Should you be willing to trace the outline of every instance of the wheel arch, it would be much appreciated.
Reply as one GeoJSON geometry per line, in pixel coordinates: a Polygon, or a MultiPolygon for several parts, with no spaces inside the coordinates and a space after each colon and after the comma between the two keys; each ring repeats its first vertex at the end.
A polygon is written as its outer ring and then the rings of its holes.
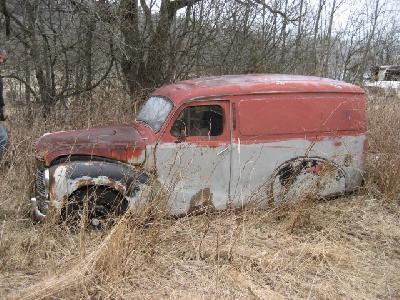
{"type": "MultiPolygon", "coordinates": [[[[269,198],[274,201],[276,201],[275,189],[277,184],[282,187],[291,187],[295,183],[297,178],[305,171],[318,175],[323,174],[325,166],[331,166],[334,168],[330,171],[336,171],[331,174],[334,175],[337,182],[342,178],[344,179],[344,186],[341,192],[345,193],[347,189],[347,174],[346,170],[339,165],[334,161],[327,158],[316,156],[311,157],[307,156],[300,156],[288,160],[284,162],[277,167],[273,173],[270,178],[268,190],[269,198]]],[[[326,169],[329,173],[329,168],[325,168],[326,169]]]]}
{"type": "MultiPolygon", "coordinates": [[[[70,194],[65,202],[61,206],[59,213],[62,220],[67,222],[71,221],[75,221],[82,217],[81,213],[83,213],[92,220],[96,220],[98,222],[108,216],[115,216],[120,215],[126,212],[129,206],[129,201],[118,191],[112,187],[100,185],[87,185],[79,188],[70,194]]],[[[93,224],[95,226],[99,226],[94,224],[93,224]]]]}
{"type": "Polygon", "coordinates": [[[103,186],[115,190],[125,198],[130,193],[132,188],[135,184],[136,180],[141,173],[132,166],[117,162],[103,161],[68,161],[50,167],[50,181],[49,194],[51,202],[61,203],[67,199],[73,193],[82,188],[93,186],[103,186]]]}
{"type": "Polygon", "coordinates": [[[290,159],[284,162],[277,167],[273,173],[271,177],[274,178],[277,176],[283,176],[283,180],[287,177],[291,175],[290,168],[294,168],[293,167],[296,162],[306,163],[306,164],[301,165],[301,169],[307,168],[309,167],[313,167],[313,165],[307,165],[307,163],[309,163],[314,164],[314,166],[322,163],[322,164],[327,163],[335,167],[344,176],[346,176],[346,173],[344,169],[339,165],[332,160],[323,157],[317,156],[299,156],[290,159]]]}

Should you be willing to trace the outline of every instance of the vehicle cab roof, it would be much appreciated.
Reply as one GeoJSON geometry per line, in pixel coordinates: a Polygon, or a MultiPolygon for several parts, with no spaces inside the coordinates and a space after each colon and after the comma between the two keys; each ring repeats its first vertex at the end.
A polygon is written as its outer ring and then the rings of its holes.
{"type": "Polygon", "coordinates": [[[272,93],[291,93],[295,92],[302,93],[314,92],[345,93],[364,93],[360,87],[344,82],[326,78],[309,76],[291,75],[269,74],[250,74],[246,75],[229,75],[208,77],[204,77],[183,81],[173,84],[163,86],[154,91],[153,95],[169,97],[174,103],[176,107],[187,101],[196,98],[220,97],[228,95],[242,95],[272,93]]]}

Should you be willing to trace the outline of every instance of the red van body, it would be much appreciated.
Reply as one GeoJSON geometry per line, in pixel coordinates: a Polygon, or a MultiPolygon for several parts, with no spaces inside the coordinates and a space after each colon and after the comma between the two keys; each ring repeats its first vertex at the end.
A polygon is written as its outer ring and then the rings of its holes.
{"type": "Polygon", "coordinates": [[[132,124],[120,126],[46,134],[38,141],[37,150],[42,162],[36,176],[36,195],[33,201],[35,219],[42,220],[49,207],[61,208],[75,192],[93,186],[103,186],[113,190],[131,205],[143,200],[143,193],[150,188],[146,178],[154,179],[169,192],[169,207],[173,215],[186,214],[205,206],[220,209],[243,206],[250,201],[277,202],[298,197],[300,191],[309,192],[316,188],[320,196],[346,193],[361,185],[367,144],[365,96],[363,90],[355,85],[324,78],[288,75],[261,75],[239,75],[199,78],[161,87],[151,95],[132,124]]]}

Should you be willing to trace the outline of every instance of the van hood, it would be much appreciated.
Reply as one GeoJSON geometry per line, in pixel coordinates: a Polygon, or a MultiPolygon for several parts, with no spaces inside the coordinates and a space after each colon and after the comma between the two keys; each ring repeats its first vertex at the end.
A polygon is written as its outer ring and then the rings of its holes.
{"type": "Polygon", "coordinates": [[[50,165],[51,161],[61,156],[78,155],[98,156],[113,159],[124,162],[136,164],[144,163],[145,157],[145,148],[148,143],[152,141],[152,137],[148,136],[149,131],[142,128],[137,124],[120,126],[103,127],[79,130],[63,131],[44,134],[38,141],[36,149],[39,156],[45,159],[46,165],[50,165]]]}

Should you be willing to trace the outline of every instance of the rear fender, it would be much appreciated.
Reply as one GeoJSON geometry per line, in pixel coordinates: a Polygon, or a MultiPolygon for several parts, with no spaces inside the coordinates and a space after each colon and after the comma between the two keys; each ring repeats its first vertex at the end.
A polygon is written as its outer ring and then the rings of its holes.
{"type": "Polygon", "coordinates": [[[291,198],[295,199],[306,193],[311,193],[321,197],[325,197],[343,194],[346,190],[346,174],[344,170],[332,161],[317,157],[298,157],[286,162],[279,166],[272,177],[270,191],[272,199],[275,203],[280,202],[285,198],[291,198]]]}

